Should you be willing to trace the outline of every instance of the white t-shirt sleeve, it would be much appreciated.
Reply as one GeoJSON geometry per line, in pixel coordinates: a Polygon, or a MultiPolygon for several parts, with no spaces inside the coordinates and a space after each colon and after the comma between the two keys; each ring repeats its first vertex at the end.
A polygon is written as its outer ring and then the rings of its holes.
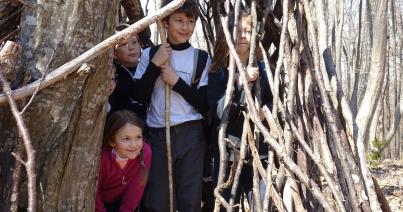
{"type": "Polygon", "coordinates": [[[149,57],[150,48],[146,48],[148,49],[143,50],[142,55],[141,53],[140,61],[137,67],[134,77],[136,79],[141,79],[145,72],[149,63],[150,58],[149,57]]]}
{"type": "Polygon", "coordinates": [[[203,71],[200,81],[198,85],[198,89],[199,88],[203,86],[206,86],[208,83],[208,70],[211,63],[211,60],[209,56],[208,56],[206,65],[203,71]]]}

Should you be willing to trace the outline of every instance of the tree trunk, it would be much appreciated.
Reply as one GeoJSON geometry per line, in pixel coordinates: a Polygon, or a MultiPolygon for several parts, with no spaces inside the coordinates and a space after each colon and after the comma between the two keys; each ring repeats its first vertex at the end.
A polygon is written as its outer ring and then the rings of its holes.
{"type": "Polygon", "coordinates": [[[356,137],[358,154],[360,159],[360,165],[362,176],[363,176],[366,188],[371,205],[371,210],[376,211],[380,211],[380,206],[374,189],[374,185],[368,165],[365,159],[364,143],[367,142],[368,134],[368,127],[371,122],[374,108],[379,100],[380,94],[385,72],[386,56],[386,41],[387,25],[386,20],[388,0],[379,0],[376,3],[375,29],[377,29],[374,33],[374,38],[377,42],[373,46],[371,54],[372,55],[371,62],[371,70],[370,68],[368,87],[365,93],[362,103],[357,115],[356,120],[358,128],[358,137],[356,137]]]}
{"type": "Polygon", "coordinates": [[[389,120],[384,124],[384,128],[388,130],[383,139],[385,143],[385,145],[382,149],[388,148],[390,154],[389,158],[399,160],[399,148],[393,148],[400,141],[397,135],[399,131],[399,124],[401,116],[401,108],[399,108],[399,104],[400,104],[398,99],[400,86],[399,85],[399,73],[397,67],[397,58],[398,56],[397,47],[399,44],[397,38],[396,32],[397,30],[396,25],[395,9],[396,5],[394,0],[391,0],[389,6],[391,17],[391,28],[390,33],[391,37],[390,42],[390,48],[391,66],[389,66],[389,80],[390,82],[389,87],[390,91],[385,94],[390,96],[390,104],[385,105],[385,108],[390,108],[389,120]],[[390,145],[392,148],[389,148],[390,145]]]}
{"type": "Polygon", "coordinates": [[[358,88],[361,72],[360,68],[362,63],[361,61],[363,58],[361,55],[361,47],[362,49],[361,41],[362,21],[362,12],[363,8],[362,4],[362,0],[359,0],[359,6],[358,11],[359,9],[358,20],[358,32],[357,41],[355,49],[353,49],[355,62],[353,65],[354,75],[354,79],[352,89],[350,92],[351,94],[350,103],[350,107],[354,118],[357,113],[358,107],[358,88]]]}
{"type": "MultiPolygon", "coordinates": [[[[136,22],[145,16],[144,15],[140,0],[121,0],[121,4],[125,10],[126,15],[128,16],[130,22],[132,23],[136,22]]],[[[150,38],[151,36],[150,28],[148,26],[146,29],[139,33],[140,41],[141,45],[143,49],[147,47],[154,46],[150,38]]]]}
{"type": "Polygon", "coordinates": [[[345,88],[347,84],[346,80],[343,76],[341,60],[342,54],[342,45],[343,47],[342,41],[342,37],[344,17],[344,5],[343,1],[334,1],[333,5],[334,7],[334,12],[335,38],[335,59],[337,76],[343,88],[345,88]]]}
{"type": "Polygon", "coordinates": [[[363,14],[364,20],[364,24],[365,31],[364,29],[363,43],[362,47],[361,52],[363,52],[361,59],[362,63],[361,64],[361,70],[359,74],[356,108],[353,108],[355,118],[357,114],[360,106],[361,106],[362,100],[366,91],[368,79],[368,73],[370,68],[371,58],[371,54],[367,53],[371,51],[373,44],[373,17],[371,13],[372,9],[371,1],[365,0],[365,11],[363,8],[364,16],[363,14]]]}
{"type": "MultiPolygon", "coordinates": [[[[98,163],[105,113],[107,72],[107,68],[111,58],[109,54],[104,54],[91,62],[91,69],[89,73],[74,73],[66,77],[66,79],[39,92],[33,102],[24,115],[37,157],[37,172],[38,211],[93,211],[98,170],[98,163]]],[[[22,62],[23,66],[20,70],[28,70],[33,79],[37,79],[45,72],[45,68],[48,64],[51,70],[78,56],[96,44],[113,34],[117,9],[117,1],[74,0],[61,3],[55,2],[44,2],[37,4],[35,9],[26,6],[22,16],[20,40],[23,47],[22,62]],[[49,61],[54,50],[54,59],[49,61]]],[[[0,142],[0,157],[8,159],[0,161],[0,167],[2,171],[1,180],[9,179],[13,172],[14,162],[10,155],[10,151],[15,151],[17,134],[14,121],[9,117],[8,112],[5,108],[0,108],[1,117],[0,136],[7,142],[0,142]]],[[[21,198],[20,207],[26,207],[26,179],[23,177],[20,190],[21,198]]],[[[9,196],[0,199],[0,210],[6,210],[10,200],[9,196]]],[[[9,187],[1,185],[0,189],[7,192],[9,187]]]]}

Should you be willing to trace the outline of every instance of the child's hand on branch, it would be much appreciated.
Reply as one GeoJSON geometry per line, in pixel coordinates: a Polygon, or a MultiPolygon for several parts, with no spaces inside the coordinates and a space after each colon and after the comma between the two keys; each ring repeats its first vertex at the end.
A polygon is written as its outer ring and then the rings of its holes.
{"type": "Polygon", "coordinates": [[[172,50],[169,43],[163,43],[159,48],[153,57],[151,61],[157,66],[159,67],[164,63],[170,59],[171,54],[172,50]]]}
{"type": "Polygon", "coordinates": [[[175,85],[179,78],[179,77],[176,73],[171,66],[164,63],[160,66],[161,70],[161,79],[166,83],[171,86],[175,85]]]}
{"type": "Polygon", "coordinates": [[[259,71],[258,67],[247,67],[246,70],[245,75],[246,73],[246,78],[248,82],[252,82],[256,80],[259,75],[259,71]]]}

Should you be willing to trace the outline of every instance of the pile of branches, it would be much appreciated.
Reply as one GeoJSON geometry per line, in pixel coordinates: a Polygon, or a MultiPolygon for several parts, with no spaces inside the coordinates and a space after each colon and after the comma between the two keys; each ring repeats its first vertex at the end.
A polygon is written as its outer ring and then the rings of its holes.
{"type": "MultiPolygon", "coordinates": [[[[232,197],[228,202],[222,195],[224,188],[235,192],[238,185],[240,172],[245,162],[245,153],[249,148],[252,153],[254,170],[253,192],[257,211],[266,211],[270,210],[287,211],[295,207],[295,211],[317,211],[321,210],[332,211],[388,211],[388,205],[371,174],[366,161],[364,145],[366,127],[360,128],[352,118],[351,111],[338,85],[330,51],[319,52],[316,26],[312,19],[309,0],[282,0],[282,20],[274,21],[281,29],[279,43],[277,47],[278,57],[273,67],[270,62],[274,55],[267,55],[267,49],[256,36],[264,37],[261,30],[257,33],[257,25],[265,26],[266,17],[273,17],[272,0],[264,1],[263,9],[257,11],[255,0],[250,1],[253,14],[252,50],[259,47],[262,51],[270,87],[274,97],[272,110],[257,105],[252,95],[245,76],[242,65],[233,45],[234,33],[230,33],[228,26],[230,1],[220,2],[224,9],[219,15],[230,51],[230,72],[225,98],[224,108],[231,104],[235,72],[239,73],[247,104],[239,160],[234,163],[230,173],[226,173],[228,161],[226,152],[225,135],[227,120],[223,119],[219,130],[220,168],[217,187],[213,193],[216,197],[215,212],[223,207],[229,211],[235,210],[237,206],[232,197]],[[267,169],[262,166],[255,144],[256,135],[261,135],[266,143],[270,146],[268,154],[267,169]],[[259,193],[259,179],[263,180],[266,188],[264,194],[259,193]],[[258,133],[254,133],[249,124],[251,120],[258,133]],[[263,113],[264,121],[260,118],[263,113]],[[273,161],[278,161],[277,166],[273,161]]],[[[7,96],[10,102],[33,94],[35,90],[42,89],[60,80],[65,76],[106,51],[118,42],[140,31],[174,11],[173,5],[169,10],[162,10],[153,16],[145,18],[135,23],[128,29],[107,39],[73,60],[60,67],[42,79],[25,87],[12,91],[8,88],[7,96]]],[[[0,24],[2,30],[0,35],[1,41],[8,40],[15,35],[17,27],[7,20],[2,18],[0,24]]],[[[22,5],[16,4],[12,2],[0,7],[1,17],[7,17],[20,13],[22,5]],[[10,15],[3,15],[5,10],[10,15]]],[[[35,191],[31,191],[31,208],[35,208],[35,191]]],[[[0,103],[7,101],[6,95],[0,94],[0,103]]],[[[237,8],[240,4],[238,0],[232,7],[237,8]]],[[[35,186],[35,178],[32,183],[35,186]]]]}
{"type": "Polygon", "coordinates": [[[234,211],[240,205],[234,203],[235,194],[239,183],[239,177],[243,166],[246,162],[245,156],[247,151],[253,152],[253,188],[254,208],[258,211],[276,210],[281,211],[374,211],[389,210],[388,205],[371,174],[365,158],[364,140],[365,128],[357,128],[343,94],[338,85],[330,50],[319,53],[317,32],[308,0],[282,0],[282,13],[280,42],[278,47],[278,56],[274,71],[270,69],[268,49],[264,49],[257,32],[258,25],[264,26],[266,17],[272,13],[272,1],[265,1],[262,9],[256,13],[256,0],[250,0],[253,28],[251,50],[258,48],[262,50],[268,79],[273,96],[273,107],[270,111],[267,107],[259,106],[248,85],[240,59],[235,50],[234,41],[237,33],[228,31],[229,20],[237,20],[240,2],[236,0],[233,6],[229,0],[221,2],[220,18],[230,52],[229,78],[225,97],[224,109],[231,105],[235,73],[239,73],[247,105],[240,148],[240,156],[227,174],[228,162],[225,136],[228,120],[223,117],[219,130],[220,165],[219,169],[218,184],[214,191],[216,212],[223,206],[227,211],[234,211]],[[259,133],[269,146],[267,169],[262,165],[255,143],[258,139],[259,133]],[[266,188],[264,193],[259,193],[259,179],[263,180],[266,188]],[[224,190],[231,190],[230,200],[223,197],[224,190]],[[254,133],[250,125],[251,120],[258,132],[254,133]],[[264,121],[260,118],[264,113],[264,121]],[[330,79],[335,83],[330,84],[330,79]],[[277,166],[273,161],[278,161],[277,166]]]}

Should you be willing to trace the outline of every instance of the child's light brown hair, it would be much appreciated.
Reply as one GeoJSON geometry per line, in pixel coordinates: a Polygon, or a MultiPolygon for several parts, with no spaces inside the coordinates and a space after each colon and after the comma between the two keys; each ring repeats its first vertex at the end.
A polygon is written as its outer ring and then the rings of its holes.
{"type": "MultiPolygon", "coordinates": [[[[223,30],[221,26],[218,30],[217,34],[217,38],[214,47],[214,52],[212,60],[212,63],[209,68],[209,72],[217,72],[223,67],[228,67],[229,65],[229,60],[230,54],[228,45],[226,41],[225,35],[223,30]]],[[[239,17],[239,21],[243,18],[251,18],[250,11],[249,9],[245,8],[240,11],[239,17]]],[[[234,22],[233,13],[230,13],[229,16],[230,17],[229,22],[229,26],[230,32],[232,35],[232,33],[231,29],[234,28],[234,22]]],[[[262,54],[260,48],[257,47],[255,50],[255,56],[258,60],[262,59],[262,54]]],[[[252,25],[251,20],[247,21],[251,23],[252,25]]]]}
{"type": "MultiPolygon", "coordinates": [[[[115,33],[117,33],[121,31],[122,31],[130,26],[129,24],[125,23],[122,23],[118,24],[115,28],[115,33]]],[[[134,34],[134,35],[139,43],[140,44],[141,44],[139,34],[134,34]]],[[[116,49],[117,44],[115,47],[116,49]]],[[[141,48],[143,47],[141,46],[140,46],[141,48]]]]}

